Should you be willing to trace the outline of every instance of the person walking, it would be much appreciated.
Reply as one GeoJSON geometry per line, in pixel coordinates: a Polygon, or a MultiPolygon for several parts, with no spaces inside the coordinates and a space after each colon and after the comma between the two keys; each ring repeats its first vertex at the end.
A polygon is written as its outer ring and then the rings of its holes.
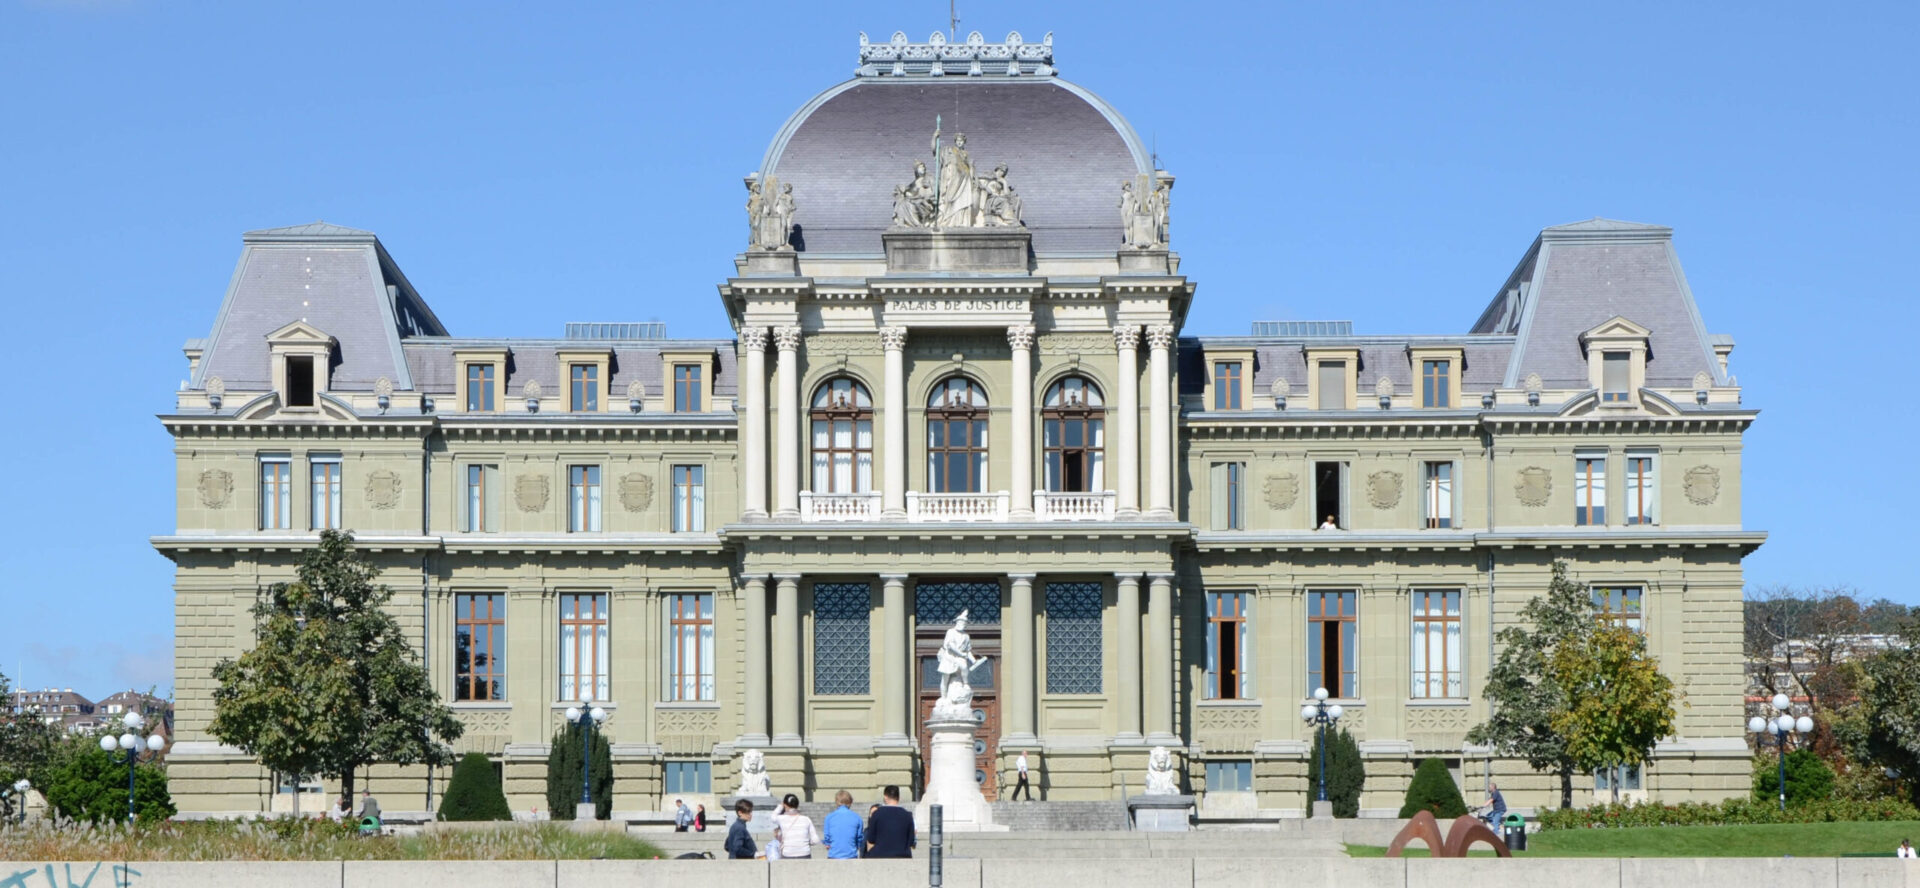
{"type": "Polygon", "coordinates": [[[915,827],[912,814],[899,804],[900,791],[897,785],[888,785],[883,788],[883,804],[872,813],[866,833],[866,856],[870,858],[910,858],[916,843],[915,827]]]}
{"type": "Polygon", "coordinates": [[[1017,801],[1022,791],[1026,792],[1026,800],[1030,802],[1033,800],[1029,776],[1029,760],[1026,752],[1022,751],[1016,759],[1017,783],[1009,800],[1017,801]]]}
{"type": "Polygon", "coordinates": [[[822,841],[819,831],[812,821],[800,811],[800,802],[796,794],[789,793],[783,797],[784,811],[773,818],[779,833],[780,859],[804,859],[812,857],[812,846],[822,841]]]}
{"type": "Polygon", "coordinates": [[[828,859],[857,859],[865,842],[864,826],[859,815],[851,809],[852,797],[846,790],[836,792],[835,800],[838,807],[825,818],[823,843],[828,847],[828,859]]]}
{"type": "Polygon", "coordinates": [[[707,827],[707,815],[703,804],[697,806],[693,818],[693,825],[694,831],[704,833],[707,827]]]}
{"type": "Polygon", "coordinates": [[[692,811],[685,804],[683,800],[676,799],[676,806],[674,822],[676,832],[687,832],[693,821],[692,811]]]}
{"type": "Polygon", "coordinates": [[[758,850],[750,832],[749,824],[752,818],[753,806],[751,800],[739,799],[734,807],[736,818],[729,828],[728,834],[723,847],[728,859],[755,859],[758,850]]]}

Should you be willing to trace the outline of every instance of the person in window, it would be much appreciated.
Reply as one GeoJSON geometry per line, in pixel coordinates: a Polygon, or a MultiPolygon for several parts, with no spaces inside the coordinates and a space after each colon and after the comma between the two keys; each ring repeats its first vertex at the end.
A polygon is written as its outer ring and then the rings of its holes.
{"type": "Polygon", "coordinates": [[[751,801],[743,799],[737,801],[735,807],[736,819],[730,826],[723,848],[729,859],[755,859],[757,852],[756,845],[751,836],[749,824],[752,818],[753,806],[751,801]]]}
{"type": "Polygon", "coordinates": [[[1335,515],[1328,514],[1318,530],[1338,530],[1339,528],[1335,515]]]}
{"type": "Polygon", "coordinates": [[[796,794],[790,793],[783,798],[783,812],[773,817],[779,836],[779,859],[806,859],[811,857],[813,846],[821,841],[819,830],[810,819],[800,811],[800,802],[796,794]]]}

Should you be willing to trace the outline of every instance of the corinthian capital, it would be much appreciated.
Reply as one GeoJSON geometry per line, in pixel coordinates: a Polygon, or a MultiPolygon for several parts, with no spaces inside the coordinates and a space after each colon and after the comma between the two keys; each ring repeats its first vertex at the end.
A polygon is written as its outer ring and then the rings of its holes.
{"type": "Polygon", "coordinates": [[[1174,342],[1175,328],[1171,325],[1150,325],[1146,332],[1147,340],[1150,348],[1156,350],[1170,348],[1174,342]]]}
{"type": "Polygon", "coordinates": [[[740,332],[741,343],[748,352],[764,352],[768,341],[768,328],[755,326],[743,328],[740,332]]]}
{"type": "Polygon", "coordinates": [[[1036,328],[1032,325],[1013,325],[1008,327],[1006,332],[1010,346],[1016,350],[1026,350],[1032,348],[1036,333],[1036,328]]]}
{"type": "Polygon", "coordinates": [[[798,326],[780,326],[774,328],[773,332],[777,348],[781,351],[790,351],[798,348],[803,330],[798,326]]]}
{"type": "Polygon", "coordinates": [[[908,328],[901,326],[884,326],[878,331],[884,351],[898,351],[903,349],[908,335],[908,328]]]}
{"type": "Polygon", "coordinates": [[[1112,332],[1118,349],[1137,349],[1140,337],[1140,328],[1136,325],[1129,324],[1114,327],[1112,332]]]}

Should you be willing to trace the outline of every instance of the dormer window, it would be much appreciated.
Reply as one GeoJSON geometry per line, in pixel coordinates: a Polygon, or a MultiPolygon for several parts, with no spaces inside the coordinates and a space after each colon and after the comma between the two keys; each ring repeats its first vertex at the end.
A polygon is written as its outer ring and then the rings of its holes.
{"type": "Polygon", "coordinates": [[[1242,363],[1238,361],[1222,361],[1214,363],[1214,397],[1213,410],[1237,410],[1242,408],[1241,394],[1242,363]]]}
{"type": "Polygon", "coordinates": [[[286,405],[292,407],[311,407],[315,406],[314,365],[314,358],[310,356],[290,356],[285,359],[286,405]]]}
{"type": "Polygon", "coordinates": [[[572,364],[570,368],[570,389],[569,410],[576,412],[593,412],[598,410],[599,374],[597,365],[589,364],[572,364]]]}
{"type": "Polygon", "coordinates": [[[1602,365],[1601,398],[1603,403],[1627,403],[1630,399],[1631,353],[1626,351],[1607,351],[1602,354],[1602,365]]]}
{"type": "Polygon", "coordinates": [[[283,407],[290,409],[312,410],[317,407],[319,394],[328,390],[328,370],[336,345],[332,337],[303,321],[296,321],[273,332],[267,336],[273,385],[283,407]]]}
{"type": "Polygon", "coordinates": [[[467,413],[493,413],[500,410],[507,380],[509,352],[506,348],[470,348],[455,350],[454,360],[458,369],[456,378],[462,386],[457,396],[467,413]]]}
{"type": "Polygon", "coordinates": [[[493,364],[468,364],[467,371],[466,412],[491,412],[495,411],[496,383],[497,372],[493,364]]]}
{"type": "Polygon", "coordinates": [[[675,364],[674,369],[674,412],[682,413],[703,412],[703,376],[701,364],[675,364]]]}
{"type": "Polygon", "coordinates": [[[1604,408],[1628,408],[1638,404],[1637,391],[1644,386],[1649,355],[1650,330],[1630,320],[1616,316],[1581,334],[1580,341],[1586,352],[1590,385],[1599,392],[1599,405],[1604,408]]]}

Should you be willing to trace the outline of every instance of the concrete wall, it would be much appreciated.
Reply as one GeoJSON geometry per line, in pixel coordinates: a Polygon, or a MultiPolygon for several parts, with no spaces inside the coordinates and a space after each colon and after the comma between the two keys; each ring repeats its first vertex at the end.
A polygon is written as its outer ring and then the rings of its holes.
{"type": "MultiPolygon", "coordinates": [[[[1283,888],[1341,888],[1356,885],[1420,888],[1549,884],[1562,888],[1750,888],[1758,884],[1807,888],[1920,888],[1920,865],[1893,859],[1778,858],[1369,860],[1300,858],[1158,858],[1131,860],[1123,869],[1101,860],[949,860],[945,867],[946,888],[1030,888],[1035,885],[1096,884],[1107,886],[1238,886],[1283,888]]],[[[721,884],[743,888],[854,888],[926,885],[926,859],[899,861],[655,861],[385,862],[0,862],[0,888],[254,888],[368,888],[391,885],[474,888],[603,888],[721,884]]]]}

